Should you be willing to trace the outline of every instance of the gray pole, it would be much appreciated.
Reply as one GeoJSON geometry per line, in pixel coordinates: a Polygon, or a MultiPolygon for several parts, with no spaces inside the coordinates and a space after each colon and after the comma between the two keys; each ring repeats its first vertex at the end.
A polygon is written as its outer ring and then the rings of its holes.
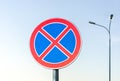
{"type": "Polygon", "coordinates": [[[111,34],[109,32],[109,81],[111,81],[111,34]]]}
{"type": "Polygon", "coordinates": [[[96,25],[105,29],[105,31],[106,29],[109,35],[109,81],[111,81],[111,24],[113,16],[113,14],[110,15],[110,16],[109,29],[106,27],[102,25],[96,24],[95,22],[91,22],[91,21],[88,23],[96,25]]]}
{"type": "Polygon", "coordinates": [[[59,69],[53,69],[53,81],[59,81],[59,69]]]}
{"type": "Polygon", "coordinates": [[[113,16],[113,14],[111,14],[110,17],[109,30],[109,81],[111,81],[111,23],[113,16]]]}

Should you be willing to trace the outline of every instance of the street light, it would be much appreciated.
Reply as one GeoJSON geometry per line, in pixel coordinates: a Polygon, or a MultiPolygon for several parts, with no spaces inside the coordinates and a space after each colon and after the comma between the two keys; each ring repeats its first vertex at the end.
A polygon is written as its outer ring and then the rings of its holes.
{"type": "Polygon", "coordinates": [[[113,16],[113,14],[111,14],[110,17],[109,28],[108,28],[104,26],[91,21],[89,21],[89,23],[97,26],[100,27],[104,28],[108,33],[109,35],[109,81],[111,81],[111,24],[113,16]]]}

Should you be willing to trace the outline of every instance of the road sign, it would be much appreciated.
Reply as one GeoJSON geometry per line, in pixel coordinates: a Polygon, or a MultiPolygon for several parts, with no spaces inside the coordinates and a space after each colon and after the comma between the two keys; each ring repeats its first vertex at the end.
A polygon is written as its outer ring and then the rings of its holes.
{"type": "Polygon", "coordinates": [[[36,27],[32,33],[30,40],[30,48],[33,56],[37,61],[37,62],[46,67],[53,69],[57,69],[62,68],[68,65],[73,62],[78,55],[79,51],[81,47],[81,38],[79,32],[74,25],[70,22],[64,19],[58,18],[51,18],[53,19],[49,19],[41,23],[36,27]]]}

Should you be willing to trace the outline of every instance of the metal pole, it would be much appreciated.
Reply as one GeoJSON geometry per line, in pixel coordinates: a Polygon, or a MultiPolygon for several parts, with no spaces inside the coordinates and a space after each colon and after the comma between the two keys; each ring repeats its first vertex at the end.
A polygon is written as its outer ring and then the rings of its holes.
{"type": "Polygon", "coordinates": [[[111,23],[113,16],[113,14],[111,14],[110,17],[109,30],[109,81],[111,81],[111,23]]]}
{"type": "Polygon", "coordinates": [[[53,81],[59,81],[59,69],[53,69],[53,81]]]}
{"type": "Polygon", "coordinates": [[[109,81],[111,81],[111,35],[109,33],[109,81]]]}

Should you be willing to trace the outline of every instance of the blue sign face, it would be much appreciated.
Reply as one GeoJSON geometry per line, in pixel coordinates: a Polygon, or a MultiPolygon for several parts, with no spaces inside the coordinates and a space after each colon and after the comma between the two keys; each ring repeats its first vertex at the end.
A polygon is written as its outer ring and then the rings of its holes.
{"type": "MultiPolygon", "coordinates": [[[[47,62],[55,64],[53,63],[59,63],[64,61],[68,59],[69,58],[66,54],[66,53],[63,52],[61,48],[58,48],[60,47],[56,45],[55,44],[49,52],[48,50],[48,54],[47,52],[46,56],[42,59],[47,62]]],[[[61,38],[58,42],[59,45],[60,45],[72,55],[73,52],[75,47],[75,37],[73,32],[70,28],[70,30],[66,32],[64,36],[62,37],[61,38]]],[[[36,35],[35,42],[35,49],[37,53],[38,57],[39,56],[51,45],[52,45],[53,42],[46,37],[45,35],[40,32],[39,31],[36,35]]],[[[54,39],[55,42],[56,40],[60,35],[67,27],[67,26],[61,23],[51,23],[43,27],[43,30],[48,34],[54,39]]]]}

